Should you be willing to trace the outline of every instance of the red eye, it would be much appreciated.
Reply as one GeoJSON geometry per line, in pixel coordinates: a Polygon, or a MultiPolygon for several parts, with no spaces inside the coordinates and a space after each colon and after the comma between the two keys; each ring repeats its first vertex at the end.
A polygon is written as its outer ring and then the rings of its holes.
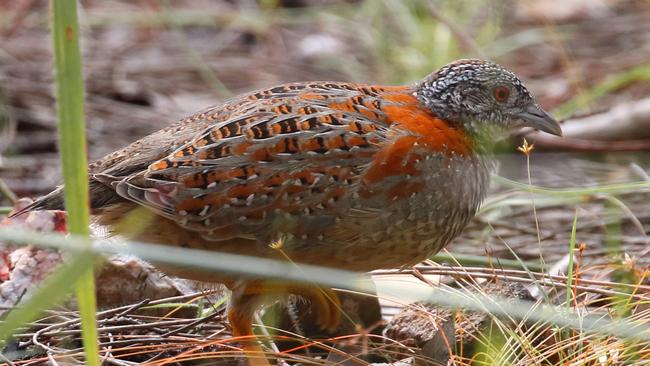
{"type": "Polygon", "coordinates": [[[508,87],[504,86],[498,86],[493,89],[493,95],[496,101],[501,103],[507,101],[508,98],[510,94],[510,90],[508,87]]]}

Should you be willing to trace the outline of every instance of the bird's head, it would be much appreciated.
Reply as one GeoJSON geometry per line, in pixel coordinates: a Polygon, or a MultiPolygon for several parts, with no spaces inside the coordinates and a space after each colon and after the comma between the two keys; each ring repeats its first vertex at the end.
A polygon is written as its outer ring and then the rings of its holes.
{"type": "Polygon", "coordinates": [[[496,137],[505,137],[514,130],[523,127],[531,127],[555,135],[561,135],[562,131],[557,121],[540,107],[528,90],[514,73],[494,63],[481,60],[459,60],[444,66],[424,79],[417,87],[416,97],[435,114],[441,118],[451,122],[473,134],[478,134],[485,131],[496,137]]]}

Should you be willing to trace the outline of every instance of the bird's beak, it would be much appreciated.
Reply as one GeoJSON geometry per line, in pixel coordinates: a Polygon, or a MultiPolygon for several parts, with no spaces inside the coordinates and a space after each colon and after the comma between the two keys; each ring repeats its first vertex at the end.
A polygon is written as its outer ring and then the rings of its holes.
{"type": "Polygon", "coordinates": [[[520,118],[524,121],[524,126],[530,127],[558,136],[562,136],[562,131],[558,122],[550,115],[535,103],[530,103],[526,109],[517,115],[520,118]]]}

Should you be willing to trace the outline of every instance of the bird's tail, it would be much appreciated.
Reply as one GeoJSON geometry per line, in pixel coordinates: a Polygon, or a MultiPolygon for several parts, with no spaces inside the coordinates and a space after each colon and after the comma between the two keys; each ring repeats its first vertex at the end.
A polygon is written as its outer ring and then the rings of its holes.
{"type": "MultiPolygon", "coordinates": [[[[10,215],[9,218],[15,217],[33,211],[60,210],[65,210],[64,195],[64,187],[60,186],[46,195],[39,198],[35,201],[27,206],[10,215]]],[[[109,186],[94,180],[90,180],[89,185],[90,206],[91,212],[122,201],[124,200],[109,186]]]]}
{"type": "Polygon", "coordinates": [[[9,219],[10,218],[16,217],[32,211],[55,210],[64,210],[64,190],[62,185],[56,189],[48,194],[38,199],[32,203],[25,207],[9,215],[9,219]]]}

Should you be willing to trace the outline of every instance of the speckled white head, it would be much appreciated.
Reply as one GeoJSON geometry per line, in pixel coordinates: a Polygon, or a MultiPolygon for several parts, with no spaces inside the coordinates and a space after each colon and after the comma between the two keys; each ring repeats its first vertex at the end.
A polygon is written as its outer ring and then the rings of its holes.
{"type": "Polygon", "coordinates": [[[437,116],[471,133],[477,133],[486,129],[500,131],[507,134],[518,127],[532,127],[556,135],[562,135],[558,122],[540,107],[528,90],[514,73],[497,64],[488,61],[468,59],[455,61],[441,68],[424,79],[417,87],[415,96],[437,116]]]}

